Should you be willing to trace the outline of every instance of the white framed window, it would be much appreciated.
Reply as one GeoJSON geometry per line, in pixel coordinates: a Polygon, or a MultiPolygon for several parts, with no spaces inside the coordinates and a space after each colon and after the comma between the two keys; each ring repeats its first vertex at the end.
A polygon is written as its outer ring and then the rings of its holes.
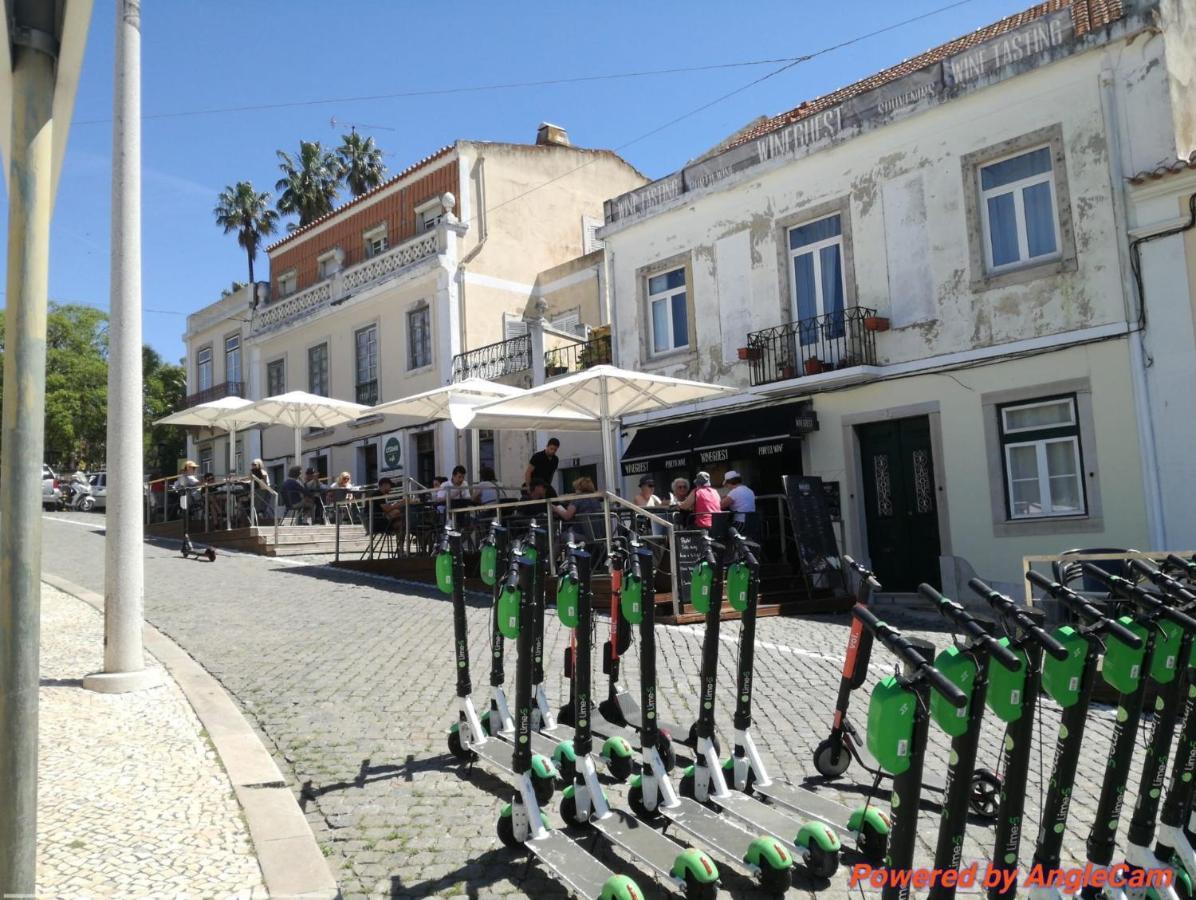
{"type": "Polygon", "coordinates": [[[199,469],[202,476],[213,472],[213,450],[209,447],[200,450],[199,459],[199,469]]]}
{"type": "Polygon", "coordinates": [[[387,224],[385,222],[364,233],[365,258],[372,258],[383,253],[389,248],[387,224]]]}
{"type": "Polygon", "coordinates": [[[285,383],[285,359],[279,359],[268,362],[266,372],[267,396],[276,396],[286,392],[285,383]]]}
{"type": "Polygon", "coordinates": [[[803,345],[816,344],[821,338],[840,338],[844,332],[845,285],[843,259],[842,217],[837,214],[788,229],[788,240],[791,277],[791,296],[794,319],[798,324],[799,339],[803,345]]]}
{"type": "Polygon", "coordinates": [[[602,249],[605,245],[604,241],[597,236],[597,232],[604,224],[603,218],[582,215],[582,251],[583,255],[602,249]]]}
{"type": "Polygon", "coordinates": [[[997,409],[1006,489],[1007,514],[1010,520],[1051,517],[1081,516],[1087,513],[1080,434],[1074,395],[1001,406],[997,409]]]}
{"type": "Polygon", "coordinates": [[[322,254],[317,258],[318,276],[322,280],[330,277],[336,272],[340,271],[342,255],[339,248],[334,248],[322,254]]]}
{"type": "Polygon", "coordinates": [[[408,369],[416,369],[428,366],[432,364],[430,325],[430,309],[426,306],[422,306],[407,312],[408,348],[409,352],[408,369]]]}
{"type": "Polygon", "coordinates": [[[1051,147],[1047,145],[979,166],[979,185],[986,268],[991,273],[1058,258],[1061,254],[1061,239],[1057,209],[1056,189],[1051,147]]]}
{"type": "Polygon", "coordinates": [[[689,347],[689,338],[686,273],[683,267],[647,278],[648,311],[651,324],[652,354],[661,354],[689,347]]]}
{"type": "Polygon", "coordinates": [[[241,352],[241,342],[239,333],[225,337],[225,382],[241,383],[242,379],[241,352]]]}
{"type": "Polygon", "coordinates": [[[327,342],[308,348],[308,362],[309,392],[316,395],[329,396],[329,348],[327,342]]]}
{"type": "Polygon", "coordinates": [[[438,197],[420,204],[415,210],[417,231],[422,233],[434,229],[442,220],[444,216],[444,209],[441,201],[438,197]]]}
{"type": "Polygon", "coordinates": [[[213,386],[213,368],[212,364],[213,354],[211,345],[198,349],[196,356],[196,387],[197,391],[207,390],[213,386]]]}
{"type": "Polygon", "coordinates": [[[286,297],[296,292],[297,288],[297,272],[294,268],[279,275],[278,280],[278,287],[279,297],[286,297]]]}
{"type": "Polygon", "coordinates": [[[375,324],[355,331],[355,386],[356,402],[373,407],[378,401],[378,330],[375,324]]]}

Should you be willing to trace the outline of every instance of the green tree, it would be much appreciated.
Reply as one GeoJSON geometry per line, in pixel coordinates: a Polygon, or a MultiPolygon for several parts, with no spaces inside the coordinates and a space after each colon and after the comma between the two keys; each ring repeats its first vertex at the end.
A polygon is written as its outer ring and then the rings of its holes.
{"type": "Polygon", "coordinates": [[[337,195],[342,173],[341,165],[335,154],[324,149],[319,142],[301,141],[297,160],[282,150],[277,151],[279,167],[283,174],[276,184],[276,190],[280,192],[277,204],[278,211],[283,214],[298,214],[300,228],[332,210],[337,195]]]}
{"type": "Polygon", "coordinates": [[[93,467],[106,459],[108,355],[108,316],[104,311],[83,305],[50,303],[47,320],[46,398],[45,405],[45,458],[53,466],[62,469],[82,463],[93,467]]]}
{"type": "Polygon", "coordinates": [[[236,231],[238,244],[247,252],[249,284],[254,284],[254,264],[259,246],[264,237],[276,231],[279,218],[278,213],[270,208],[271,198],[269,192],[257,192],[250,181],[242,181],[227,187],[220,193],[214,212],[216,223],[223,228],[225,234],[236,231]]]}
{"type": "Polygon", "coordinates": [[[150,347],[143,347],[144,405],[144,457],[147,470],[168,473],[176,472],[178,460],[185,454],[185,430],[176,426],[154,425],[155,421],[183,407],[186,396],[186,374],[183,366],[164,362],[159,354],[150,347]]]}
{"type": "Polygon", "coordinates": [[[376,146],[372,137],[364,137],[354,130],[342,136],[342,142],[336,152],[342,171],[342,177],[354,197],[359,196],[383,183],[386,173],[382,151],[376,146]]]}

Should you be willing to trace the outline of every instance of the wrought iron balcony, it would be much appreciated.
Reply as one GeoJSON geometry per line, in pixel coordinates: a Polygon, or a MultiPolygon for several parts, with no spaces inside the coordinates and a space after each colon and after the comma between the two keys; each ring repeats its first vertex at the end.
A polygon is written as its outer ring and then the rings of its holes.
{"type": "Polygon", "coordinates": [[[198,404],[228,397],[245,397],[245,383],[241,381],[228,381],[203,389],[186,397],[183,408],[188,408],[198,404]]]}
{"type": "Polygon", "coordinates": [[[747,334],[747,347],[739,351],[749,362],[751,386],[764,385],[815,374],[875,363],[875,325],[868,325],[878,321],[875,310],[862,307],[853,307],[842,311],[805,319],[747,334]]]}
{"type": "Polygon", "coordinates": [[[478,378],[490,380],[526,371],[531,368],[531,343],[529,335],[521,335],[510,339],[483,346],[457,355],[453,357],[453,381],[457,382],[470,378],[478,378]]]}
{"type": "Polygon", "coordinates": [[[356,384],[355,397],[357,403],[369,406],[374,406],[378,404],[378,382],[377,379],[356,384]]]}
{"type": "Polygon", "coordinates": [[[545,368],[545,377],[549,379],[558,376],[584,371],[592,366],[612,363],[611,339],[608,334],[585,342],[580,342],[553,349],[545,352],[544,360],[545,368]]]}

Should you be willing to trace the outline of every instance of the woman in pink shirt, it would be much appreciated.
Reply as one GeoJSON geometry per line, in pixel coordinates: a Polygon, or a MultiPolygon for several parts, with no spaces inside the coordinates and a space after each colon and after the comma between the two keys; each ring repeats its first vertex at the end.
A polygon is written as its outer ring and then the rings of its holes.
{"type": "Polygon", "coordinates": [[[710,529],[713,524],[713,514],[721,511],[721,499],[717,491],[710,486],[710,475],[705,472],[698,472],[694,479],[695,489],[678,505],[682,509],[692,511],[692,523],[695,528],[710,529]]]}

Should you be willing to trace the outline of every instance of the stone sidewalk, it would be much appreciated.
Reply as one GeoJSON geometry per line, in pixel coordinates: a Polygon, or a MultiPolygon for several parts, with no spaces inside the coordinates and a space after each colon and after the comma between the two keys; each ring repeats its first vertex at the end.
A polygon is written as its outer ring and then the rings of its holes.
{"type": "MultiPolygon", "coordinates": [[[[37,893],[39,897],[267,897],[262,876],[233,788],[193,710],[173,680],[166,674],[161,686],[144,692],[120,695],[95,694],[82,688],[81,677],[102,668],[103,627],[101,615],[86,603],[43,584],[41,628],[40,744],[37,893]]],[[[147,655],[150,666],[161,667],[147,655]]]]}

